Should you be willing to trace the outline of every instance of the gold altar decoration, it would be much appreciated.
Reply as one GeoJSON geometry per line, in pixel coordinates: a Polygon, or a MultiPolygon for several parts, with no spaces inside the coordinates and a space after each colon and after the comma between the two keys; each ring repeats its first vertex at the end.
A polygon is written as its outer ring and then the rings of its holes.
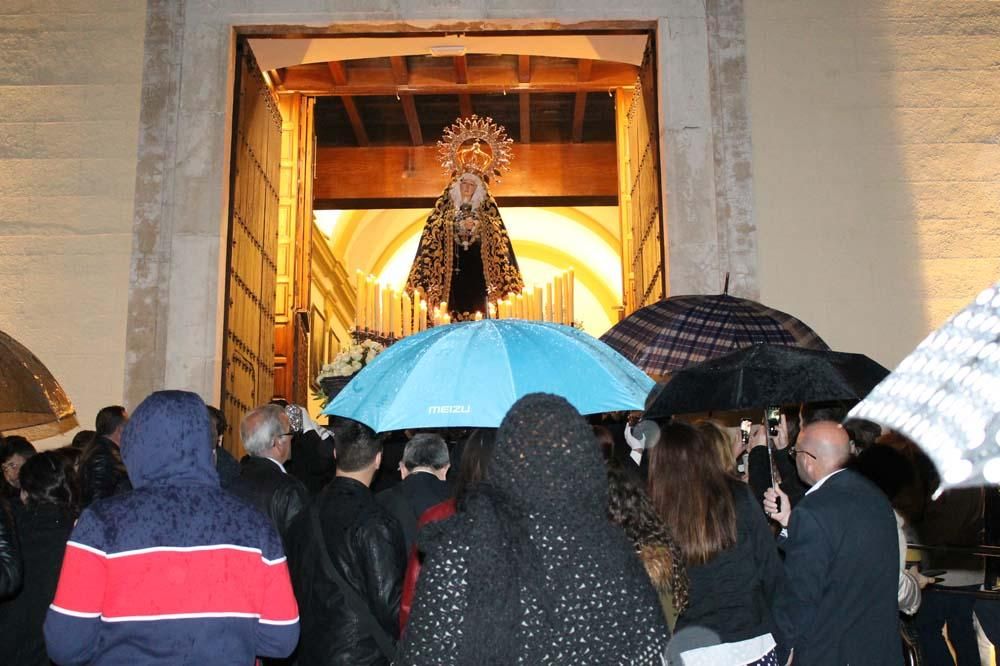
{"type": "Polygon", "coordinates": [[[442,166],[454,177],[463,172],[474,173],[488,181],[493,180],[499,182],[502,175],[510,169],[513,141],[508,136],[505,128],[495,123],[492,118],[482,118],[476,115],[461,119],[445,129],[442,140],[438,141],[438,151],[442,166]]]}

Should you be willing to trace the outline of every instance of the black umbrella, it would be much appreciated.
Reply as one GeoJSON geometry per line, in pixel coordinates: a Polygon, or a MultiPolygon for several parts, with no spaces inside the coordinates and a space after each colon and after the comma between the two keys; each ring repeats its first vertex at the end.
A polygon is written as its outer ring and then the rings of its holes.
{"type": "Polygon", "coordinates": [[[661,418],[674,415],[713,411],[737,411],[804,402],[859,401],[890,372],[886,368],[862,354],[810,350],[793,347],[762,344],[750,347],[680,370],[672,375],[646,413],[648,418],[661,418]]]}

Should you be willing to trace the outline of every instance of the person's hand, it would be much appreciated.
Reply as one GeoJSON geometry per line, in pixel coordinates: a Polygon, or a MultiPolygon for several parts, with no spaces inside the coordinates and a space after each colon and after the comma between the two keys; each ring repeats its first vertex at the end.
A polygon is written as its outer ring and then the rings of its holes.
{"type": "Polygon", "coordinates": [[[739,428],[733,427],[727,427],[725,429],[728,439],[734,460],[738,459],[744,452],[746,448],[743,442],[742,432],[739,428]]]}
{"type": "Polygon", "coordinates": [[[777,428],[777,434],[775,438],[774,444],[777,449],[784,449],[788,447],[789,443],[788,428],[785,414],[781,414],[777,428]]]}
{"type": "Polygon", "coordinates": [[[934,583],[934,579],[923,575],[919,570],[918,566],[915,565],[906,570],[917,582],[920,589],[924,589],[929,584],[934,583]]]}
{"type": "Polygon", "coordinates": [[[772,487],[765,490],[764,497],[763,506],[768,517],[777,522],[783,527],[787,527],[788,522],[791,511],[791,506],[787,495],[780,488],[772,487]],[[780,511],[778,508],[780,498],[780,511]]]}
{"type": "Polygon", "coordinates": [[[752,426],[750,435],[749,448],[752,449],[761,446],[766,446],[767,440],[767,431],[764,425],[756,425],[752,426]]]}

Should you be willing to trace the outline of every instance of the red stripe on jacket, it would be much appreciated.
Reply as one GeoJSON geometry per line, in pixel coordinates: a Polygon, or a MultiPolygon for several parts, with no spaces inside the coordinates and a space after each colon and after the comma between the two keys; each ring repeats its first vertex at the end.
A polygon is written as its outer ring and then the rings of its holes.
{"type": "MultiPolygon", "coordinates": [[[[415,544],[410,553],[403,583],[399,619],[401,635],[405,629],[411,611],[417,583],[422,566],[422,557],[415,544]]],[[[418,529],[430,523],[444,520],[454,515],[457,511],[457,506],[455,498],[451,498],[428,508],[420,517],[418,521],[418,529]]]]}
{"type": "Polygon", "coordinates": [[[154,619],[160,616],[212,615],[225,616],[254,616],[267,623],[291,623],[298,618],[297,604],[289,581],[285,559],[272,563],[265,561],[259,551],[231,546],[213,546],[194,549],[147,549],[110,556],[71,542],[67,546],[61,575],[53,604],[56,609],[74,614],[100,614],[105,620],[154,619]]]}

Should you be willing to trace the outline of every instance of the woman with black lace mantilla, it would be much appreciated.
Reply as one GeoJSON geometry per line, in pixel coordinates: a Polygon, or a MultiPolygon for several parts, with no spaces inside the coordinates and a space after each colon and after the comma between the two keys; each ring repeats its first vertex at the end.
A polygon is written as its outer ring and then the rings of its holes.
{"type": "Polygon", "coordinates": [[[490,178],[497,178],[509,168],[511,142],[504,129],[489,119],[473,117],[460,119],[445,131],[444,139],[438,143],[443,165],[451,172],[452,179],[439,198],[425,225],[406,285],[407,292],[420,288],[431,305],[446,301],[452,321],[474,320],[477,313],[489,318],[489,305],[523,289],[523,282],[508,234],[495,201],[488,189],[490,178]]]}

